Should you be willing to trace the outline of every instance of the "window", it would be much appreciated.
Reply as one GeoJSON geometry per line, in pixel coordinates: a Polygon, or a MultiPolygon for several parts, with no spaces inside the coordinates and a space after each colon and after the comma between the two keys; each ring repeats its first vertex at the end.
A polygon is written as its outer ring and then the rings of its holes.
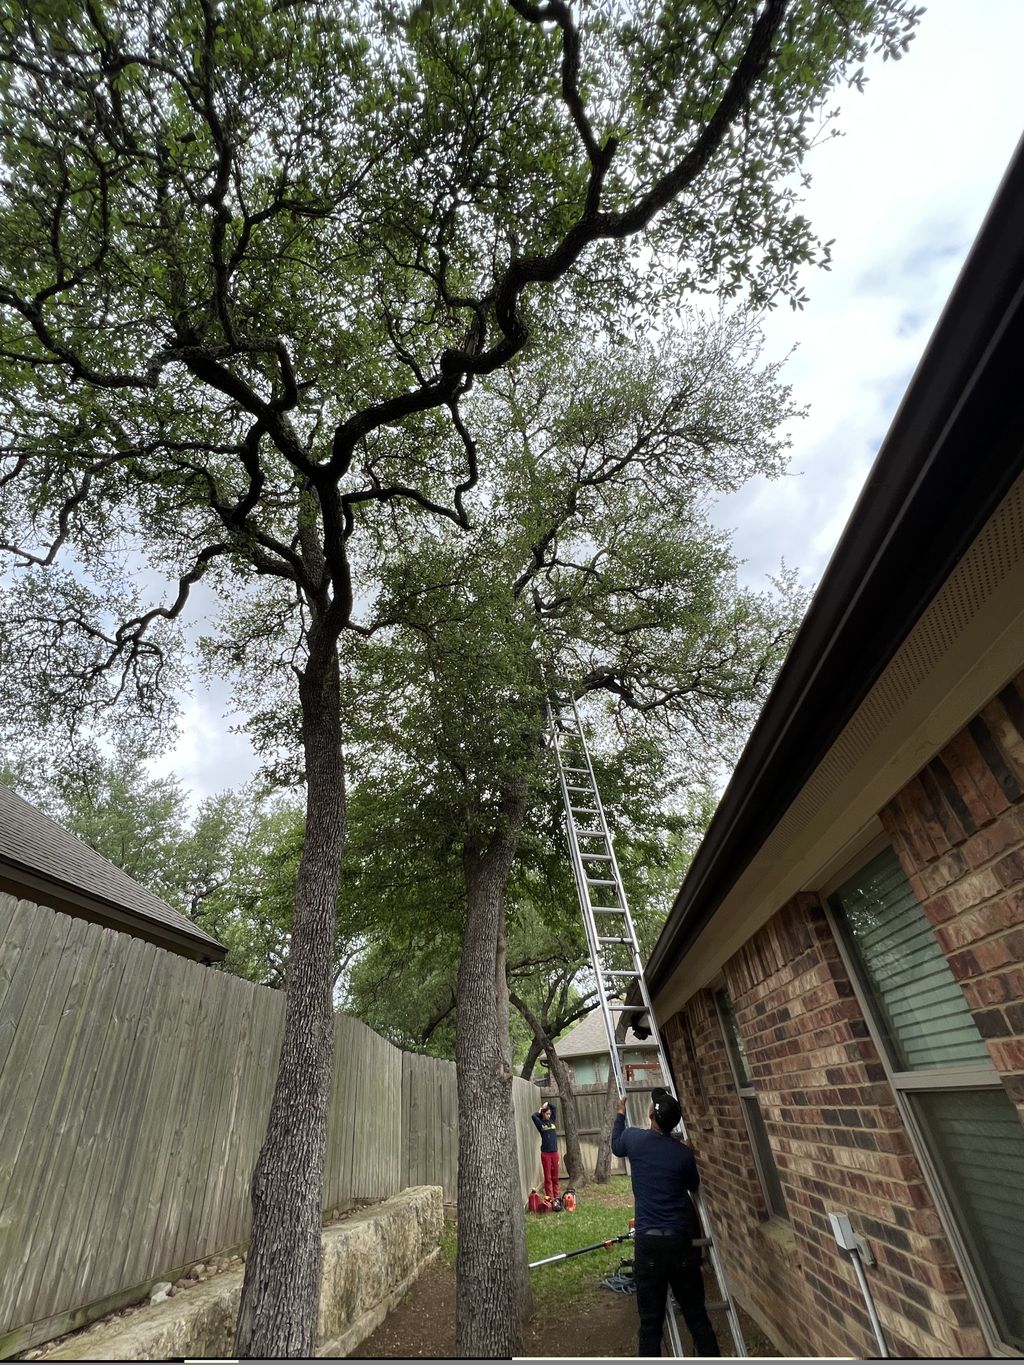
{"type": "Polygon", "coordinates": [[[1014,1352],[1024,1351],[1024,1126],[1002,1086],[958,983],[893,851],[887,848],[827,898],[838,934],[895,1089],[946,1217],[966,1275],[995,1339],[1014,1352]]]}
{"type": "Polygon", "coordinates": [[[755,1160],[755,1164],[768,1210],[774,1217],[789,1218],[781,1182],[771,1149],[762,1114],[750,1076],[746,1056],[738,1029],[732,1004],[725,990],[718,990],[715,994],[719,1017],[755,1160]]]}
{"type": "Polygon", "coordinates": [[[575,1085],[591,1085],[596,1083],[598,1079],[594,1059],[573,1060],[573,1067],[575,1085]]]}

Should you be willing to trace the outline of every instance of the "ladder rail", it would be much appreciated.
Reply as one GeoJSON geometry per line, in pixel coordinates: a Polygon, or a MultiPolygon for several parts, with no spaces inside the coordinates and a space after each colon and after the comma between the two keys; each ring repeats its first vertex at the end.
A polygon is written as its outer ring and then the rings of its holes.
{"type": "MultiPolygon", "coordinates": [[[[609,1041],[610,1060],[620,1100],[627,1096],[624,1066],[626,1019],[646,1016],[667,1089],[677,1098],[675,1084],[654,1014],[644,975],[636,929],[629,906],[575,697],[569,691],[565,700],[546,698],[548,727],[554,751],[564,811],[571,860],[601,1011],[609,1041]],[[605,978],[615,981],[623,977],[633,978],[642,1006],[628,1006],[621,991],[613,993],[623,1004],[613,1007],[605,978]],[[632,968],[609,968],[604,965],[603,944],[629,948],[632,968]],[[603,938],[598,932],[595,913],[620,915],[624,927],[619,935],[603,938]],[[592,905],[591,888],[612,886],[619,905],[592,905]],[[575,744],[586,767],[566,763],[559,730],[575,744]],[[587,876],[587,858],[606,864],[611,878],[587,876]],[[580,846],[580,837],[602,840],[606,853],[589,853],[580,846]],[[597,819],[584,831],[577,827],[576,813],[585,811],[597,819]],[[573,793],[585,793],[591,798],[591,808],[573,804],[573,793]],[[560,718],[565,710],[571,713],[573,730],[564,729],[560,718]],[[588,778],[587,785],[569,781],[569,773],[588,778]],[[621,1042],[616,1038],[617,1027],[624,1033],[621,1042]]],[[[700,1244],[707,1250],[738,1356],[747,1354],[737,1309],[727,1284],[702,1188],[693,1194],[702,1232],[700,1244]]],[[[677,1321],[669,1303],[666,1317],[672,1353],[679,1358],[684,1354],[677,1321]]],[[[685,1141],[688,1133],[682,1118],[679,1127],[685,1141]]]]}
{"type": "MultiPolygon", "coordinates": [[[[551,704],[548,699],[547,706],[549,729],[553,739],[569,837],[570,853],[577,889],[582,904],[585,899],[589,910],[589,894],[587,889],[585,872],[571,814],[572,807],[568,791],[557,728],[551,704]]],[[[591,960],[593,966],[599,1002],[608,1036],[612,1042],[612,1056],[621,1097],[625,1093],[621,1080],[621,1072],[614,1044],[615,1029],[601,973],[599,969],[600,955],[593,915],[584,912],[583,919],[591,960]]],[[[598,805],[597,809],[604,828],[603,809],[598,805]]],[[[596,784],[592,793],[597,798],[596,784]]]]}

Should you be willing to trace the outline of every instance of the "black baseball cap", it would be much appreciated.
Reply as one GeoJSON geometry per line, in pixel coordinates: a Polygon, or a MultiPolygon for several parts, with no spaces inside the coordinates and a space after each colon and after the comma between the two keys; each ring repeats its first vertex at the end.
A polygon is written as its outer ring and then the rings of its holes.
{"type": "Polygon", "coordinates": [[[676,1098],[668,1091],[661,1087],[656,1087],[651,1092],[654,1115],[660,1129],[665,1133],[671,1133],[680,1122],[682,1115],[681,1108],[676,1098]]]}

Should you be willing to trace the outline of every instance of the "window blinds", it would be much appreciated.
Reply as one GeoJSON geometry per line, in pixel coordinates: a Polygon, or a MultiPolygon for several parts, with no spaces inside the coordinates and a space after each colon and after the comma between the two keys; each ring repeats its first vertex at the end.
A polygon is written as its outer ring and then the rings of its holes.
{"type": "Polygon", "coordinates": [[[832,896],[832,904],[840,912],[856,955],[860,958],[880,1023],[885,1027],[895,1069],[900,1071],[986,1063],[989,1057],[963,995],[918,901],[892,850],[887,848],[832,896]]]}

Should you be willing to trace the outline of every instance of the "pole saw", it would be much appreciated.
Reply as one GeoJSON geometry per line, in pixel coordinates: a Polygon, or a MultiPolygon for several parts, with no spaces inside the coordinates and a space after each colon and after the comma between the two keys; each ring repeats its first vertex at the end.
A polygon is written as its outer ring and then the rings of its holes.
{"type": "Polygon", "coordinates": [[[629,1231],[618,1236],[577,1249],[556,1254],[530,1263],[528,1268],[532,1269],[571,1258],[583,1254],[601,1249],[607,1249],[619,1243],[633,1239],[634,1231],[632,1226],[629,1231]]]}

